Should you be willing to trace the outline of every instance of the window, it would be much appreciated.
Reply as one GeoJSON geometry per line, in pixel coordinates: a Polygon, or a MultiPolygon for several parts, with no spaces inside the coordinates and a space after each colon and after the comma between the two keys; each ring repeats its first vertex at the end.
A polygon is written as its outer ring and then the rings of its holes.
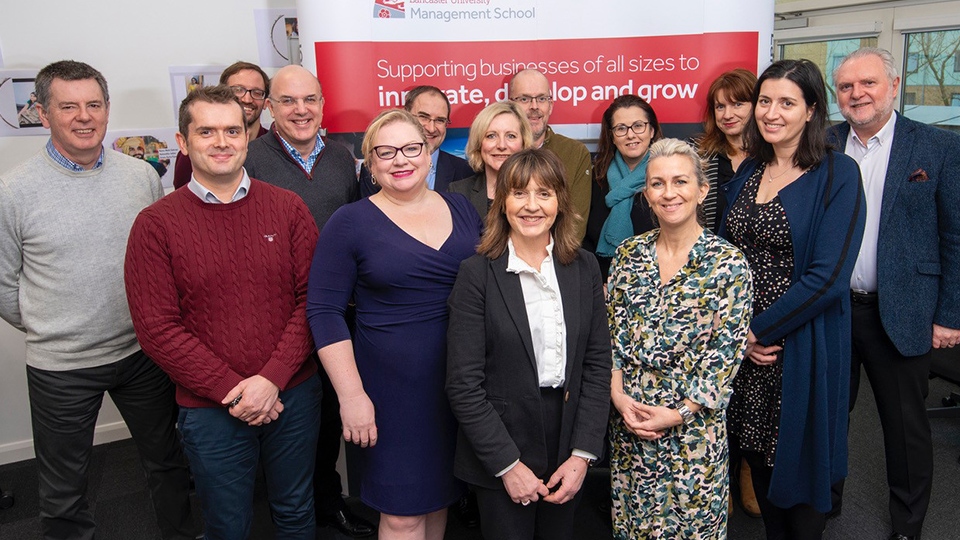
{"type": "Polygon", "coordinates": [[[911,119],[955,131],[960,131],[960,70],[958,70],[958,55],[960,55],[960,29],[905,33],[905,55],[907,59],[903,72],[903,96],[914,95],[912,103],[908,103],[905,98],[903,114],[911,119]]]}
{"type": "Polygon", "coordinates": [[[808,59],[818,65],[823,73],[828,95],[828,109],[831,121],[839,122],[843,120],[838,111],[836,96],[832,81],[833,71],[844,57],[850,53],[862,47],[869,46],[877,46],[877,37],[872,37],[794,43],[781,45],[779,49],[779,59],[808,59]]]}

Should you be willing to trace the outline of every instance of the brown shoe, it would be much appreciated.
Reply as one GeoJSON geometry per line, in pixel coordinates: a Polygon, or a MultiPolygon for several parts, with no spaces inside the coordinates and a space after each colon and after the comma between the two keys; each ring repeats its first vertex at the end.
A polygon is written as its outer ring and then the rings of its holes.
{"type": "Polygon", "coordinates": [[[739,479],[740,495],[740,503],[745,513],[752,518],[757,518],[761,517],[761,513],[752,481],[751,472],[749,465],[744,458],[741,463],[739,479]]]}

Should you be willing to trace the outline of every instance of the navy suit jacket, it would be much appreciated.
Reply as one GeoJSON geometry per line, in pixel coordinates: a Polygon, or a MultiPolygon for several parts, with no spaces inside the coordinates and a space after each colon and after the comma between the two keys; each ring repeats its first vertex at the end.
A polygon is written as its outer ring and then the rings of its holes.
{"type": "MultiPolygon", "coordinates": [[[[883,190],[879,228],[877,271],[879,307],[884,330],[902,355],[911,356],[925,354],[932,347],[932,327],[934,323],[950,328],[960,328],[960,135],[910,120],[898,114],[883,190]]],[[[830,129],[830,139],[842,152],[851,127],[845,122],[830,129]]]]}
{"type": "MultiPolygon", "coordinates": [[[[441,192],[448,191],[448,185],[454,181],[472,176],[476,174],[465,160],[440,149],[437,162],[437,168],[434,191],[441,192]]],[[[367,197],[380,191],[380,185],[372,183],[372,177],[367,166],[362,166],[360,176],[360,194],[361,198],[367,197]]]]}
{"type": "Polygon", "coordinates": [[[574,448],[600,456],[602,452],[609,412],[611,367],[610,337],[599,269],[594,256],[581,248],[572,264],[554,263],[560,291],[566,329],[567,353],[559,448],[545,448],[539,381],[531,334],[519,276],[506,271],[508,252],[493,260],[478,254],[463,262],[449,300],[447,391],[452,410],[460,423],[455,462],[455,475],[465,481],[492,489],[503,489],[502,481],[494,475],[519,459],[544,481],[549,478],[548,455],[556,455],[558,466],[568,458],[574,448]]]}

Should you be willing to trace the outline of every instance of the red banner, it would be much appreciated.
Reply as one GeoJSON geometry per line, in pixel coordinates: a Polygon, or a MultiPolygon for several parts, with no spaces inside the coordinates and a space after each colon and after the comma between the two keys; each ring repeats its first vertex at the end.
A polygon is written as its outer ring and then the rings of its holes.
{"type": "Polygon", "coordinates": [[[735,32],[652,37],[478,42],[316,42],[317,74],[323,86],[325,101],[324,126],[331,132],[362,132],[379,110],[402,106],[404,92],[420,84],[435,85],[446,92],[452,104],[452,127],[468,127],[475,116],[487,103],[507,98],[506,86],[514,72],[528,68],[540,69],[551,82],[555,106],[550,124],[575,124],[598,123],[605,107],[617,96],[632,92],[650,101],[662,123],[697,123],[702,121],[705,93],[713,79],[723,72],[740,66],[756,71],[758,37],[756,32],[735,32]]]}

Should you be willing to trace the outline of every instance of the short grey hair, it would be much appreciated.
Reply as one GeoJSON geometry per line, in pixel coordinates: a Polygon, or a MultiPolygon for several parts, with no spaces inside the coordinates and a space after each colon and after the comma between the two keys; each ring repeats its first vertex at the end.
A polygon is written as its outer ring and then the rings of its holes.
{"type": "Polygon", "coordinates": [[[680,156],[688,158],[695,172],[698,186],[708,185],[708,181],[704,172],[705,166],[704,162],[694,148],[687,143],[681,140],[673,138],[666,138],[655,142],[649,147],[648,163],[657,158],[676,156],[680,156]]]}
{"type": "Polygon", "coordinates": [[[845,63],[851,60],[863,58],[870,56],[876,56],[882,61],[886,75],[891,83],[899,77],[899,75],[893,55],[888,51],[884,49],[876,47],[862,47],[843,58],[833,71],[832,78],[835,87],[836,86],[838,73],[845,63]]]}
{"type": "MultiPolygon", "coordinates": [[[[673,138],[665,138],[657,141],[650,146],[648,153],[647,182],[649,182],[649,165],[654,159],[667,157],[678,156],[687,158],[690,162],[696,178],[698,187],[710,185],[705,173],[706,164],[694,148],[686,142],[673,138]]],[[[696,209],[696,216],[698,223],[702,226],[706,226],[706,217],[703,202],[698,202],[696,209]]],[[[654,223],[659,225],[658,218],[651,207],[650,213],[654,223]]]]}

